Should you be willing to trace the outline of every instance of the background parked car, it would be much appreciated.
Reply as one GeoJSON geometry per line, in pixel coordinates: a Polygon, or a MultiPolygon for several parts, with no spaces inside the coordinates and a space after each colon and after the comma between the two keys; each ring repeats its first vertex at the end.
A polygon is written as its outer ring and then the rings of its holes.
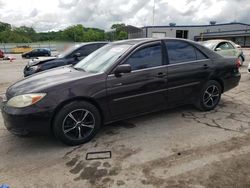
{"type": "Polygon", "coordinates": [[[25,58],[37,57],[42,56],[51,56],[51,50],[46,48],[38,48],[40,49],[35,49],[33,50],[22,54],[22,57],[25,58]]]}
{"type": "Polygon", "coordinates": [[[172,39],[144,39],[128,40],[111,43],[95,51],[74,66],[65,66],[28,77],[10,86],[6,92],[6,99],[3,103],[2,112],[5,125],[8,130],[16,134],[27,134],[28,132],[45,130],[54,132],[55,136],[63,142],[70,145],[82,144],[93,138],[102,125],[127,118],[184,104],[193,104],[202,111],[208,111],[214,109],[218,104],[223,93],[237,86],[241,77],[237,58],[224,57],[201,45],[191,41],[180,39],[172,39]]]}
{"type": "Polygon", "coordinates": [[[4,58],[4,53],[0,48],[0,58],[4,58]]]}
{"type": "Polygon", "coordinates": [[[75,45],[56,57],[48,58],[50,59],[40,60],[34,59],[28,63],[24,69],[24,75],[25,77],[33,74],[39,72],[57,67],[62,66],[73,64],[73,65],[77,63],[85,57],[94,51],[108,43],[106,42],[93,42],[89,43],[85,43],[80,45],[75,45]]]}
{"type": "Polygon", "coordinates": [[[238,45],[232,42],[233,41],[225,40],[208,40],[200,43],[207,47],[221,55],[226,56],[231,56],[239,58],[241,65],[243,65],[244,60],[245,62],[245,57],[241,48],[240,45],[238,45]]]}

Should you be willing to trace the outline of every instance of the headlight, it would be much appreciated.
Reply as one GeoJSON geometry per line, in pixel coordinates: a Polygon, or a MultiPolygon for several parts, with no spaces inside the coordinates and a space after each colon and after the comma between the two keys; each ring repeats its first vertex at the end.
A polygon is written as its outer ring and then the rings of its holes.
{"type": "Polygon", "coordinates": [[[31,93],[33,94],[29,94],[19,95],[12,98],[7,102],[7,106],[20,108],[29,106],[36,103],[42,99],[46,94],[44,93],[31,93]]]}

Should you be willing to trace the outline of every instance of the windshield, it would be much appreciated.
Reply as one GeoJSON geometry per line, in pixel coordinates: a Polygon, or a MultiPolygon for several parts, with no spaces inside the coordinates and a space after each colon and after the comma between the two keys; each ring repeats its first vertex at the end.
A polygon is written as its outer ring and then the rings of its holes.
{"type": "Polygon", "coordinates": [[[131,47],[131,45],[125,44],[108,44],[110,45],[105,45],[105,46],[92,53],[82,60],[77,64],[74,67],[77,69],[81,69],[87,72],[94,72],[92,73],[104,72],[126,51],[131,47]]]}
{"type": "Polygon", "coordinates": [[[204,41],[206,42],[202,42],[201,44],[210,49],[214,49],[214,48],[217,43],[218,42],[204,41]]]}

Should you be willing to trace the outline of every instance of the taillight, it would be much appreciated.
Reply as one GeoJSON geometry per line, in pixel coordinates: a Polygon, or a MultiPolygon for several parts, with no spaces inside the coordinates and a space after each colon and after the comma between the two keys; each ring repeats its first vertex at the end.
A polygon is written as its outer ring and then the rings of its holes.
{"type": "Polygon", "coordinates": [[[239,58],[238,57],[235,63],[236,67],[239,69],[241,65],[241,62],[239,58]]]}

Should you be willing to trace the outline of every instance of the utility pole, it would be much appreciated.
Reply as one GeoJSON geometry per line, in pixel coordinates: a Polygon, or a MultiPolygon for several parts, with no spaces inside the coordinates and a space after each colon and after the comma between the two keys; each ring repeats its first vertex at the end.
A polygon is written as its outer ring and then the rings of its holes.
{"type": "Polygon", "coordinates": [[[154,25],[155,13],[155,0],[153,0],[153,27],[154,25]]]}

